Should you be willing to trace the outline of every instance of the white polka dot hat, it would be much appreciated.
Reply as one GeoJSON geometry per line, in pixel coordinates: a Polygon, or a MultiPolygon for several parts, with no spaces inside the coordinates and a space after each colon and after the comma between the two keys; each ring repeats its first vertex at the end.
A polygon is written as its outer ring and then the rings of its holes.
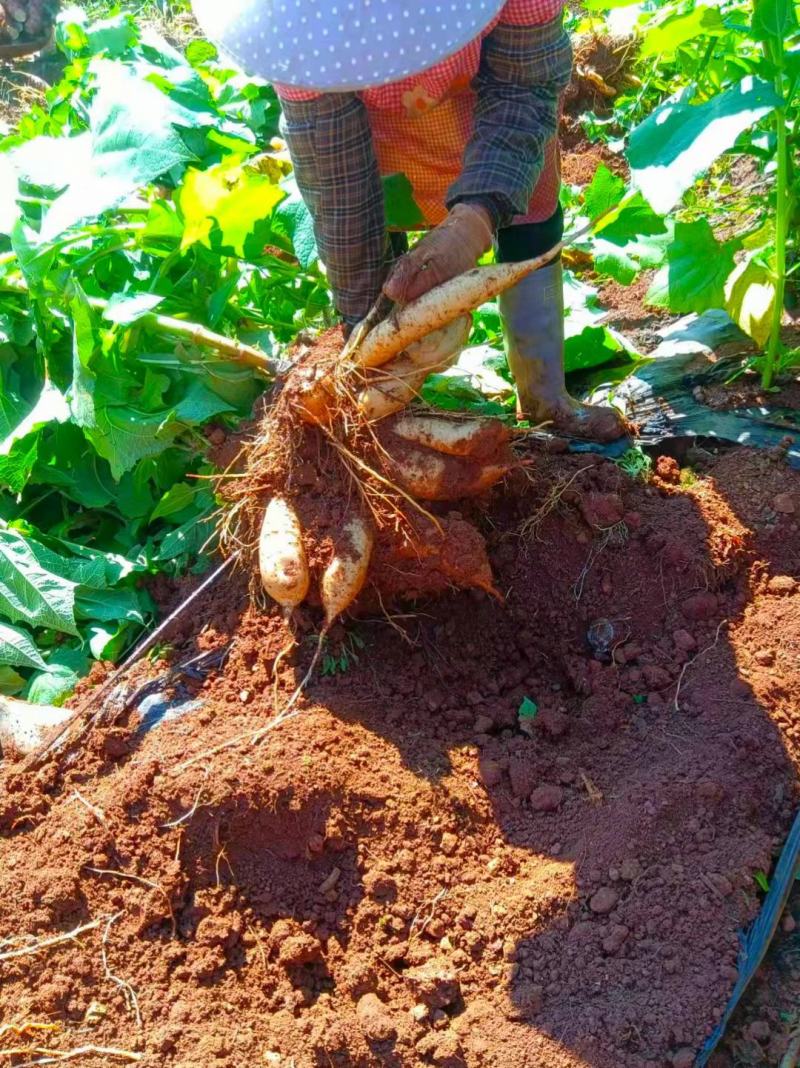
{"type": "Polygon", "coordinates": [[[503,7],[504,0],[294,0],[193,0],[194,13],[204,33],[242,68],[265,79],[303,89],[322,91],[350,91],[383,85],[417,74],[453,54],[478,36],[503,7]]]}

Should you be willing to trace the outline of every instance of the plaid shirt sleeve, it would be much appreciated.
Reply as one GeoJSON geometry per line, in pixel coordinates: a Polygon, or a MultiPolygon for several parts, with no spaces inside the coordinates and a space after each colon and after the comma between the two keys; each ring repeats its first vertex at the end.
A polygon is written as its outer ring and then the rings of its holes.
{"type": "Polygon", "coordinates": [[[386,273],[387,245],[382,186],[366,106],[354,93],[322,94],[302,101],[282,98],[283,131],[293,162],[298,187],[314,220],[315,234],[321,259],[325,265],[337,308],[344,320],[352,326],[365,316],[379,294],[386,273]]]}
{"type": "Polygon", "coordinates": [[[477,99],[472,136],[465,150],[462,173],[448,191],[447,208],[462,200],[481,199],[493,206],[497,226],[507,226],[514,216],[525,214],[543,166],[545,147],[557,132],[560,94],[568,83],[572,64],[571,46],[560,16],[543,25],[511,25],[501,21],[483,41],[479,71],[476,80],[477,99]]]}

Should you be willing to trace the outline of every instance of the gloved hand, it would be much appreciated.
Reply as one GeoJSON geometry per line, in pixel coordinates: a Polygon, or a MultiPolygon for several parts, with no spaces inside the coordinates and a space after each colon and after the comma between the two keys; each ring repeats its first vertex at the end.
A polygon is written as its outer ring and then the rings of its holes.
{"type": "Polygon", "coordinates": [[[404,304],[415,299],[435,287],[473,268],[481,256],[491,247],[494,235],[490,212],[476,203],[458,203],[452,208],[444,221],[420,240],[414,248],[397,262],[384,286],[385,295],[398,304],[404,304]]]}

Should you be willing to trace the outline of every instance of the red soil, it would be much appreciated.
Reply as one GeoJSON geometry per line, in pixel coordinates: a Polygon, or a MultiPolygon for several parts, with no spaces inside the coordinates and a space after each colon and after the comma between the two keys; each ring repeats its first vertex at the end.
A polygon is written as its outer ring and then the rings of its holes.
{"type": "MultiPolygon", "coordinates": [[[[254,741],[277,707],[285,707],[314,650],[313,630],[283,656],[287,635],[274,611],[249,604],[245,575],[216,590],[172,638],[174,664],[209,650],[226,651],[222,668],[171,684],[200,697],[202,709],[138,737],[133,716],[91,736],[83,750],[33,773],[7,768],[0,787],[0,938],[1,1023],[54,1025],[55,1031],[4,1035],[4,1047],[69,1049],[89,1045],[141,1051],[143,1068],[258,1065],[639,1068],[686,1065],[718,1019],[736,978],[737,932],[759,908],[754,872],[768,869],[793,815],[799,749],[800,477],[774,458],[737,450],[721,457],[692,486],[632,483],[610,464],[587,457],[542,456],[466,515],[485,533],[503,606],[481,592],[460,593],[343,627],[328,651],[359,656],[345,673],[314,680],[296,718],[254,741]],[[4,950],[93,922],[100,924],[77,940],[5,961],[4,950]],[[525,697],[539,705],[534,722],[517,718],[525,697]],[[797,502],[795,511],[775,510],[777,496],[797,502]]],[[[89,1067],[121,1062],[99,1054],[81,1059],[89,1067]]],[[[786,1042],[777,1022],[775,1055],[786,1042]]],[[[140,669],[152,677],[164,663],[140,669]]]]}

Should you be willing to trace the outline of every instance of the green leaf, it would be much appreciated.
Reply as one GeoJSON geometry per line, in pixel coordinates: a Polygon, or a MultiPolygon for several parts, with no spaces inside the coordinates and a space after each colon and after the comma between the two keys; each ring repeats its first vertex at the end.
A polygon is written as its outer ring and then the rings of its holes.
{"type": "Polygon", "coordinates": [[[153,311],[165,298],[157,294],[146,292],[133,292],[113,295],[104,312],[104,319],[120,325],[129,325],[153,311]]]}
{"type": "Polygon", "coordinates": [[[63,394],[50,383],[46,382],[35,405],[0,444],[0,486],[5,485],[14,493],[22,493],[38,460],[40,430],[51,423],[63,423],[69,418],[70,412],[63,394]]]}
{"type": "Polygon", "coordinates": [[[641,58],[659,56],[666,58],[673,56],[676,50],[688,41],[704,36],[719,36],[726,32],[725,23],[719,10],[715,7],[699,5],[686,12],[674,14],[652,28],[644,35],[639,53],[641,58]]]}
{"type": "Polygon", "coordinates": [[[777,293],[774,274],[762,261],[757,260],[755,256],[750,256],[736,266],[725,283],[725,307],[731,317],[743,331],[751,337],[759,347],[764,347],[770,335],[773,313],[777,293]]]}
{"type": "Polygon", "coordinates": [[[78,682],[80,677],[88,671],[89,664],[88,657],[79,649],[64,647],[55,650],[49,658],[46,671],[36,674],[31,680],[27,693],[27,699],[33,703],[61,706],[71,694],[78,682]]]}
{"type": "Polygon", "coordinates": [[[625,348],[605,326],[587,326],[579,333],[566,338],[564,348],[565,372],[572,373],[606,365],[613,362],[626,353],[625,348]]]}
{"type": "Polygon", "coordinates": [[[410,181],[405,174],[397,173],[383,177],[383,184],[385,218],[387,227],[402,230],[409,230],[418,229],[424,225],[424,216],[419,206],[414,199],[413,188],[410,181]]]}
{"type": "Polygon", "coordinates": [[[4,665],[42,669],[46,669],[46,665],[33,640],[29,633],[19,628],[0,622],[0,665],[4,665]]]}
{"type": "Polygon", "coordinates": [[[162,563],[174,560],[182,556],[191,557],[205,548],[209,542],[213,540],[215,532],[215,524],[210,520],[195,517],[169,532],[162,541],[155,559],[162,563]]]}
{"type": "Polygon", "coordinates": [[[657,212],[664,214],[670,212],[694,182],[724,152],[731,148],[740,134],[779,106],[781,101],[769,83],[748,76],[705,103],[692,104],[693,87],[685,88],[661,105],[631,133],[627,154],[634,182],[657,212]]]}
{"type": "Polygon", "coordinates": [[[538,705],[528,697],[524,697],[518,709],[518,718],[523,719],[532,720],[537,717],[539,710],[538,705]]]}
{"type": "Polygon", "coordinates": [[[129,621],[144,625],[145,618],[137,591],[129,588],[105,589],[93,589],[81,587],[76,591],[75,608],[77,618],[111,622],[129,621]]]}
{"type": "Polygon", "coordinates": [[[584,191],[584,209],[590,220],[595,221],[620,203],[626,189],[624,180],[614,175],[604,164],[600,164],[596,170],[591,182],[584,191]]]}
{"type": "Polygon", "coordinates": [[[786,39],[798,29],[798,20],[795,0],[755,0],[752,24],[752,32],[754,39],[762,41],[771,40],[782,48],[786,39]]]}
{"type": "Polygon", "coordinates": [[[718,242],[707,220],[700,219],[690,223],[676,223],[674,239],[667,248],[666,264],[654,278],[646,297],[648,303],[678,312],[702,312],[712,308],[725,307],[725,284],[735,265],[734,255],[739,247],[739,241],[718,242]]]}
{"type": "Polygon", "coordinates": [[[235,161],[220,164],[205,171],[193,169],[188,172],[176,199],[185,227],[181,246],[184,250],[197,243],[213,248],[231,249],[239,256],[256,258],[261,255],[269,230],[265,228],[274,208],[285,196],[284,190],[267,176],[242,166],[235,161]],[[257,234],[260,226],[265,231],[262,239],[253,245],[248,241],[257,234]]]}
{"type": "Polygon", "coordinates": [[[90,164],[79,181],[72,182],[46,215],[42,228],[42,239],[48,241],[83,219],[92,218],[118,205],[130,194],[194,158],[176,127],[192,128],[195,124],[192,112],[182,107],[127,66],[107,60],[94,60],[92,67],[97,79],[97,90],[89,109],[91,144],[90,164]]]}
{"type": "Polygon", "coordinates": [[[318,252],[314,230],[313,218],[297,188],[294,178],[283,181],[282,187],[287,194],[286,198],[278,204],[274,211],[271,222],[273,234],[286,236],[300,265],[304,269],[311,267],[318,259],[318,252]]]}
{"type": "Polygon", "coordinates": [[[32,544],[13,530],[0,530],[0,612],[12,621],[21,621],[33,626],[47,627],[65,633],[77,635],[74,613],[76,583],[53,569],[51,560],[58,558],[46,550],[35,552],[32,544]]]}
{"type": "Polygon", "coordinates": [[[93,657],[98,660],[117,661],[129,642],[133,629],[129,623],[125,623],[115,626],[99,623],[90,625],[87,629],[90,650],[93,657]]]}
{"type": "Polygon", "coordinates": [[[7,696],[14,696],[22,692],[26,684],[25,679],[17,672],[12,668],[8,666],[0,666],[0,694],[7,696]]]}
{"type": "Polygon", "coordinates": [[[770,887],[769,881],[765,873],[761,870],[755,872],[753,877],[760,890],[761,890],[765,893],[769,893],[770,887]]]}
{"type": "Polygon", "coordinates": [[[194,503],[199,487],[184,482],[175,484],[165,493],[152,513],[150,517],[151,522],[157,519],[169,517],[181,512],[194,503]]]}

